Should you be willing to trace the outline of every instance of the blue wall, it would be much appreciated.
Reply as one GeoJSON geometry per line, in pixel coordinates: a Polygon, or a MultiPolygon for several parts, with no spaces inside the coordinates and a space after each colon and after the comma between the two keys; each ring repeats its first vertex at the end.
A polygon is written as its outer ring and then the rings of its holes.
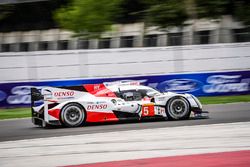
{"type": "Polygon", "coordinates": [[[144,84],[155,88],[163,92],[166,91],[172,91],[182,93],[190,93],[197,96],[208,96],[227,95],[250,94],[250,71],[234,71],[230,72],[222,72],[200,73],[173,74],[167,75],[144,76],[134,77],[110,78],[94,79],[65,80],[52,81],[38,82],[30,82],[8,83],[4,83],[0,84],[0,107],[30,106],[30,88],[34,86],[38,87],[49,86],[69,86],[85,84],[94,83],[99,83],[120,80],[140,80],[144,84]]]}

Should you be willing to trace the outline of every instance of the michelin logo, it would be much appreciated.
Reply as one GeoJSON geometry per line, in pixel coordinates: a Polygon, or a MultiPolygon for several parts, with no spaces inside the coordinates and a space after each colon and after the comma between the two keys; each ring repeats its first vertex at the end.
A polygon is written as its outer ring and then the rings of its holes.
{"type": "Polygon", "coordinates": [[[248,91],[249,89],[249,82],[244,82],[240,79],[241,77],[241,75],[213,75],[207,78],[207,83],[211,84],[209,85],[204,85],[203,87],[203,91],[206,93],[219,93],[236,92],[241,92],[248,91]]]}

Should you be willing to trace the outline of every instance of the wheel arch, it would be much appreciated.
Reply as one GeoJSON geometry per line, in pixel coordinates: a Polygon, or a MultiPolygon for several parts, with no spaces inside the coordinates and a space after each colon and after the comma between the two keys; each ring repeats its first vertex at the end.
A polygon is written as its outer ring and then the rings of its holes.
{"type": "MultiPolygon", "coordinates": [[[[191,105],[189,101],[185,96],[180,95],[176,95],[168,99],[165,105],[166,113],[169,117],[168,110],[168,106],[171,101],[172,100],[177,98],[181,98],[185,99],[189,106],[189,114],[187,115],[190,115],[191,111],[191,105]]],[[[188,119],[186,117],[182,118],[179,120],[188,119]]],[[[174,119],[170,117],[170,120],[172,120],[174,119]]]]}
{"type": "Polygon", "coordinates": [[[177,98],[183,98],[187,101],[189,105],[189,109],[191,109],[191,105],[189,101],[185,96],[180,95],[176,95],[172,97],[167,100],[165,106],[167,106],[172,99],[177,98]]]}

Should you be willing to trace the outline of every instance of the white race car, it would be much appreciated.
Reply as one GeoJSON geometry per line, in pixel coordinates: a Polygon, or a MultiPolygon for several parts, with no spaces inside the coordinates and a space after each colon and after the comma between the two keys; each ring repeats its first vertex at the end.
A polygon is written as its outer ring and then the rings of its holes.
{"type": "Polygon", "coordinates": [[[196,97],[190,94],[179,94],[171,92],[167,92],[161,93],[151,87],[140,85],[140,82],[134,81],[125,81],[127,82],[118,81],[116,82],[110,82],[99,84],[90,84],[78,86],[64,87],[45,87],[40,90],[33,88],[31,89],[32,109],[32,122],[36,125],[44,126],[51,125],[63,125],[69,127],[83,126],[86,122],[95,122],[118,121],[130,119],[135,119],[140,120],[146,118],[157,118],[161,117],[170,120],[176,120],[189,119],[192,111],[195,117],[196,116],[200,117],[208,114],[202,110],[202,105],[196,97]]]}

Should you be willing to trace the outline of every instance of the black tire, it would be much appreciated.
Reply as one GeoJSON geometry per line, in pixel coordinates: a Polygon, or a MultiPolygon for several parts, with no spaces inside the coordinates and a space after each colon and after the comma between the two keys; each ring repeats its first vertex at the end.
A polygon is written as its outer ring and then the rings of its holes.
{"type": "Polygon", "coordinates": [[[61,116],[61,120],[62,124],[68,127],[76,127],[80,126],[85,122],[86,118],[86,113],[84,109],[80,104],[76,103],[70,103],[66,105],[65,105],[62,109],[60,116],[61,116]]]}
{"type": "Polygon", "coordinates": [[[183,97],[172,97],[168,102],[166,106],[166,113],[169,119],[172,120],[179,120],[188,119],[190,116],[191,111],[189,102],[183,97]]]}

